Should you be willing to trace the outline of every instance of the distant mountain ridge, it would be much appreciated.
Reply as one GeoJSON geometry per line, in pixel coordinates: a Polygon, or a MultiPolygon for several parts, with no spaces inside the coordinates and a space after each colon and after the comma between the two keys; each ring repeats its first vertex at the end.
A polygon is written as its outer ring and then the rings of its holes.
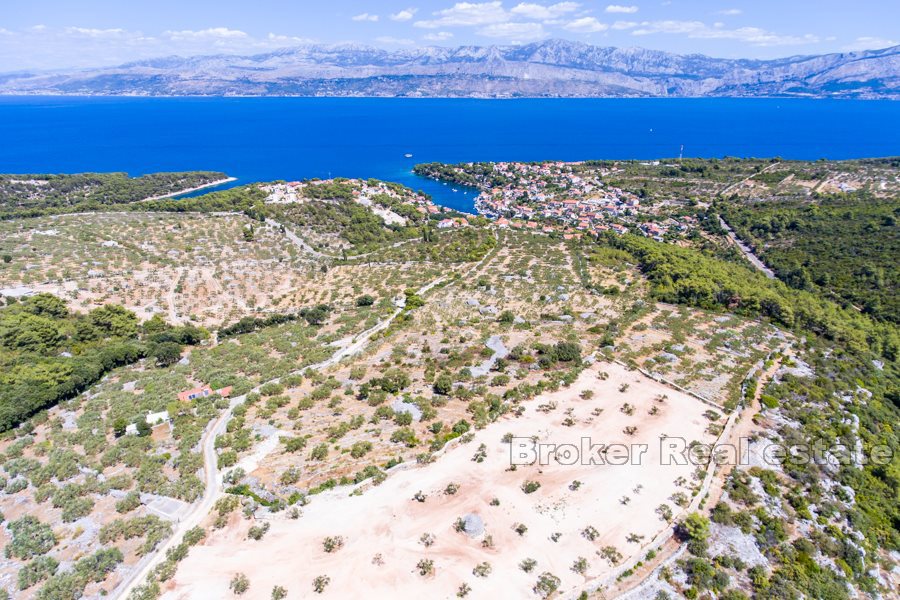
{"type": "Polygon", "coordinates": [[[900,46],[876,50],[764,60],[713,58],[698,54],[682,55],[647,49],[603,47],[562,40],[552,40],[524,45],[494,46],[427,47],[394,51],[359,45],[307,45],[251,56],[218,55],[190,57],[166,57],[128,63],[115,67],[45,73],[0,73],[0,94],[285,96],[526,97],[835,97],[900,99],[900,46]]]}

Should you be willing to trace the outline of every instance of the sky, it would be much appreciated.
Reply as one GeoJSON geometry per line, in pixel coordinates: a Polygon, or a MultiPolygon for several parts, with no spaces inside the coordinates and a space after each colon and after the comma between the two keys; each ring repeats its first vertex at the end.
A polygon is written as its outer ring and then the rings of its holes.
{"type": "Polygon", "coordinates": [[[900,44],[900,3],[896,0],[733,0],[637,0],[614,4],[594,0],[530,1],[377,0],[252,0],[1,0],[0,5],[0,72],[105,66],[152,57],[209,54],[253,54],[309,43],[355,43],[394,49],[428,46],[519,44],[558,38],[604,46],[641,47],[680,53],[696,53],[729,58],[764,58],[881,48],[900,44]]]}

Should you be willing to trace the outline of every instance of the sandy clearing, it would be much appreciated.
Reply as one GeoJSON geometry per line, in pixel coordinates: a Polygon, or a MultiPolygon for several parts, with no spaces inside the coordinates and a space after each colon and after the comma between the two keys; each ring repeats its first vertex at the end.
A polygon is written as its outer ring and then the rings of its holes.
{"type": "Polygon", "coordinates": [[[662,465],[658,441],[663,434],[711,443],[701,402],[618,365],[603,363],[585,371],[572,387],[530,401],[521,418],[508,417],[475,434],[473,442],[451,449],[431,465],[397,472],[384,483],[352,498],[343,490],[315,497],[299,520],[274,521],[268,535],[260,543],[241,539],[250,523],[241,519],[191,551],[164,597],[169,598],[226,598],[233,573],[245,572],[252,583],[246,598],[268,598],[273,585],[284,585],[292,597],[315,597],[311,583],[318,574],[331,577],[325,595],[339,597],[451,598],[463,581],[473,588],[469,597],[533,597],[532,588],[539,574],[549,570],[562,580],[561,592],[577,591],[590,580],[609,574],[614,568],[598,554],[603,546],[614,545],[625,559],[644,551],[641,547],[667,526],[654,511],[663,502],[680,511],[668,498],[677,491],[691,491],[674,483],[680,476],[691,482],[694,466],[662,465]],[[534,465],[509,471],[509,446],[500,441],[505,432],[524,437],[538,435],[542,441],[577,444],[586,435],[596,443],[644,443],[649,447],[640,465],[534,465]],[[473,539],[453,529],[454,520],[469,513],[480,514],[495,547],[483,548],[481,537],[473,539]],[[325,536],[343,536],[345,547],[329,555],[321,546],[325,536]],[[434,560],[435,574],[424,578],[416,572],[416,563],[425,557],[434,560]],[[492,574],[485,578],[474,576],[471,569],[484,560],[492,564],[492,574]],[[585,577],[570,570],[578,557],[585,557],[590,565],[585,577]],[[541,489],[526,495],[519,487],[528,479],[541,482],[541,489]],[[519,561],[529,557],[538,561],[532,574],[518,569],[519,561]],[[436,542],[428,549],[418,541],[423,532],[435,534],[436,542]],[[488,456],[481,464],[471,460],[483,442],[488,456]],[[589,525],[600,534],[593,542],[580,534],[589,525]],[[556,402],[557,408],[547,415],[537,410],[538,405],[556,402]],[[450,481],[461,485],[455,496],[442,493],[450,481]],[[636,407],[631,417],[618,410],[625,401],[636,407]],[[516,523],[524,523],[529,529],[522,537],[512,530],[516,523]],[[423,504],[411,499],[419,489],[428,496],[423,504]],[[626,542],[631,533],[644,536],[642,544],[626,542]],[[630,438],[622,430],[630,424],[639,428],[630,438]],[[594,390],[593,399],[580,399],[581,390],[594,390]],[[562,425],[570,408],[574,426],[562,425]],[[652,405],[662,408],[658,416],[647,415],[652,405]],[[574,479],[583,482],[579,490],[568,489],[574,479]],[[610,375],[605,382],[596,376],[601,369],[610,375]],[[662,405],[654,399],[663,393],[669,397],[662,405]],[[554,532],[563,533],[557,543],[549,539],[554,532]],[[625,393],[618,391],[625,382],[630,386],[625,393]],[[626,495],[631,499],[625,506],[619,500],[626,495]],[[372,562],[381,553],[383,565],[372,562]],[[591,413],[602,407],[600,417],[591,413]]]}

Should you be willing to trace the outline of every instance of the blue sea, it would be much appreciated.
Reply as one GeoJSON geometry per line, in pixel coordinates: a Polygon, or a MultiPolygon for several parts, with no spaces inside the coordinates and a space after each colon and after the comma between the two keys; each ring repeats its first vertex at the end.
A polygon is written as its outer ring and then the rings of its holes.
{"type": "Polygon", "coordinates": [[[588,159],[652,159],[678,156],[682,146],[685,157],[754,156],[799,159],[875,157],[900,154],[900,102],[880,101],[774,99],[519,99],[515,100],[278,98],[120,98],[0,97],[0,173],[52,173],[98,171],[124,171],[134,175],[157,171],[218,170],[238,178],[238,183],[336,176],[371,177],[399,182],[432,194],[437,203],[472,212],[474,193],[415,176],[410,170],[416,162],[579,160],[588,159]]]}

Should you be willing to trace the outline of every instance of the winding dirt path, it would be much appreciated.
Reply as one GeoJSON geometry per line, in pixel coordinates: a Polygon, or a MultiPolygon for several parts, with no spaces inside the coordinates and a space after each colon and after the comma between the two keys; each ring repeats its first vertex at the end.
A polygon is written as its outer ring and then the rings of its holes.
{"type": "MultiPolygon", "coordinates": [[[[741,411],[726,439],[719,443],[734,445],[739,448],[740,440],[749,437],[756,425],[753,421],[754,416],[760,412],[760,398],[766,386],[781,366],[783,362],[791,356],[790,347],[787,346],[772,354],[775,358],[772,364],[760,374],[751,403],[741,411]]],[[[642,586],[651,575],[663,566],[670,564],[677,558],[683,545],[673,537],[666,542],[659,548],[655,557],[635,570],[631,576],[620,581],[606,591],[606,598],[619,598],[635,591],[642,586]]],[[[723,495],[725,482],[735,465],[723,465],[714,476],[707,492],[702,512],[707,516],[723,495]]]]}
{"type": "MultiPolygon", "coordinates": [[[[131,593],[146,580],[149,575],[165,558],[168,550],[180,544],[187,532],[201,523],[224,492],[223,475],[219,471],[215,443],[216,437],[223,433],[236,407],[244,402],[247,394],[231,399],[229,407],[209,425],[201,440],[205,486],[204,494],[193,506],[189,513],[179,520],[172,535],[150,555],[146,556],[112,593],[112,598],[128,598],[131,593]]],[[[372,327],[353,337],[349,343],[341,347],[329,358],[321,362],[298,369],[295,373],[301,373],[310,370],[322,370],[334,366],[346,358],[361,353],[377,334],[387,329],[405,308],[405,298],[401,297],[395,302],[396,310],[372,327]]],[[[417,295],[422,296],[449,279],[451,271],[424,285],[415,291],[417,295]]],[[[486,254],[483,258],[464,272],[468,274],[478,271],[493,255],[493,251],[486,254]]],[[[277,383],[282,378],[274,378],[255,387],[251,392],[255,392],[268,383],[277,383]]]]}
{"type": "MultiPolygon", "coordinates": [[[[217,456],[215,448],[215,439],[223,433],[236,407],[244,402],[247,394],[232,399],[227,409],[209,425],[201,440],[201,444],[204,463],[205,490],[203,495],[186,516],[178,522],[173,533],[167,541],[158,546],[153,555],[139,564],[139,568],[123,581],[113,594],[114,598],[127,598],[136,587],[143,583],[152,570],[164,560],[168,550],[180,544],[187,532],[200,524],[223,493],[223,478],[217,467],[217,456]]],[[[336,351],[331,357],[319,363],[307,366],[296,372],[326,369],[363,350],[375,335],[384,330],[401,314],[405,306],[405,298],[390,315],[371,328],[355,336],[350,343],[336,351]]],[[[417,294],[423,294],[445,280],[448,276],[444,275],[419,289],[417,294]]],[[[280,382],[280,378],[274,378],[257,386],[251,392],[257,392],[264,384],[280,382]]]]}

